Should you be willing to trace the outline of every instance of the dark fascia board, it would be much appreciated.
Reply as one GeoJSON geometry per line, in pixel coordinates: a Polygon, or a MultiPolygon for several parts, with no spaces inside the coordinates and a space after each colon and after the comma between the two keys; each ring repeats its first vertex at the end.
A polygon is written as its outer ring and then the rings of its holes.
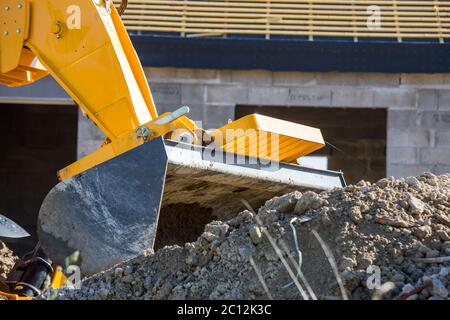
{"type": "Polygon", "coordinates": [[[429,73],[450,72],[450,44],[419,40],[400,43],[389,41],[369,39],[363,42],[343,41],[328,39],[320,41],[309,41],[281,39],[277,40],[249,39],[191,38],[183,38],[176,36],[146,35],[130,35],[133,41],[143,65],[149,67],[207,68],[208,69],[262,69],[276,71],[298,71],[321,72],[335,71],[348,72],[429,73]]]}

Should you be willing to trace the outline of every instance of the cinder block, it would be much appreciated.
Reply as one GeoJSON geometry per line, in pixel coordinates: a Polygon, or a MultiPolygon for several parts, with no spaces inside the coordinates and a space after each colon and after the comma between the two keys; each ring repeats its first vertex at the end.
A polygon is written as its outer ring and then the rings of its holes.
{"type": "Polygon", "coordinates": [[[145,67],[144,71],[148,80],[150,84],[159,82],[164,83],[171,83],[175,82],[184,83],[188,82],[189,83],[201,81],[202,82],[218,82],[218,70],[212,69],[202,69],[180,68],[161,68],[145,67]]]}
{"type": "Polygon", "coordinates": [[[78,123],[78,140],[103,140],[105,137],[104,133],[89,119],[86,118],[82,116],[81,111],[80,113],[78,123]]]}
{"type": "Polygon", "coordinates": [[[220,127],[228,123],[228,119],[234,120],[235,116],[235,105],[224,105],[220,106],[214,105],[207,105],[205,111],[205,116],[204,129],[211,129],[220,127]]]}
{"type": "Polygon", "coordinates": [[[316,85],[316,78],[315,80],[316,73],[312,72],[273,72],[273,85],[288,85],[292,86],[299,85],[316,85]]]}
{"type": "Polygon", "coordinates": [[[238,83],[236,84],[242,83],[248,85],[272,85],[272,72],[264,70],[233,70],[231,75],[232,79],[231,79],[233,83],[238,83]]]}
{"type": "Polygon", "coordinates": [[[388,126],[387,124],[388,129],[394,129],[406,130],[413,129],[417,127],[417,112],[414,110],[395,110],[389,109],[388,112],[388,126]]]}
{"type": "Polygon", "coordinates": [[[388,163],[395,164],[418,164],[417,154],[418,149],[414,147],[388,147],[387,150],[387,159],[388,163]]]}
{"type": "Polygon", "coordinates": [[[204,114],[205,116],[206,105],[204,104],[191,104],[189,105],[190,111],[188,117],[192,120],[198,122],[196,121],[204,122],[205,119],[204,114]]]}
{"type": "Polygon", "coordinates": [[[222,69],[224,70],[218,70],[218,82],[221,83],[227,84],[232,82],[232,70],[228,70],[222,69]]]}
{"type": "Polygon", "coordinates": [[[182,84],[181,87],[181,103],[184,105],[198,104],[202,104],[206,102],[206,86],[203,84],[182,84]]]}
{"type": "Polygon", "coordinates": [[[397,178],[404,177],[413,176],[417,176],[427,171],[431,171],[431,166],[423,165],[420,164],[416,165],[394,164],[388,163],[387,168],[387,176],[393,176],[397,178]]]}
{"type": "MultiPolygon", "coordinates": [[[[450,131],[440,131],[436,132],[436,147],[445,148],[450,148],[450,131]]],[[[450,126],[448,129],[450,130],[450,126]]],[[[450,163],[450,160],[449,161],[450,163]]]]}
{"type": "Polygon", "coordinates": [[[150,86],[156,104],[167,103],[171,103],[177,105],[181,104],[181,84],[159,83],[155,84],[151,84],[150,86]]]}
{"type": "Polygon", "coordinates": [[[177,71],[177,78],[185,80],[196,81],[217,81],[218,79],[218,70],[214,69],[200,69],[182,68],[178,68],[177,71]]]}
{"type": "Polygon", "coordinates": [[[434,133],[427,130],[417,130],[411,131],[407,130],[403,130],[395,128],[389,128],[388,131],[388,145],[391,147],[431,147],[431,135],[434,133]]]}
{"type": "Polygon", "coordinates": [[[333,88],[332,93],[332,105],[340,107],[372,107],[374,104],[374,93],[371,89],[357,88],[333,88]]]}
{"type": "Polygon", "coordinates": [[[271,87],[265,88],[256,87],[248,89],[248,104],[273,105],[290,105],[290,89],[284,88],[275,88],[271,87]]]}
{"type": "Polygon", "coordinates": [[[358,83],[358,74],[350,72],[344,73],[346,72],[321,72],[316,74],[316,81],[318,85],[342,86],[356,86],[358,83]]]}
{"type": "Polygon", "coordinates": [[[426,74],[409,74],[403,73],[405,74],[401,74],[401,84],[404,85],[425,86],[428,85],[432,86],[435,85],[440,85],[444,84],[444,74],[440,73],[426,74]]]}
{"type": "Polygon", "coordinates": [[[431,171],[432,172],[438,175],[446,174],[450,173],[450,165],[435,165],[431,171]]]}
{"type": "Polygon", "coordinates": [[[420,150],[420,162],[424,164],[429,164],[433,165],[437,164],[450,165],[450,149],[436,148],[424,148],[420,150]]]}
{"type": "Polygon", "coordinates": [[[424,111],[418,119],[420,126],[423,128],[439,130],[448,130],[450,127],[450,111],[424,111]]]}
{"type": "Polygon", "coordinates": [[[345,86],[373,87],[375,86],[382,87],[398,87],[400,83],[400,74],[376,73],[369,73],[337,72],[323,72],[321,73],[317,73],[316,77],[317,81],[317,84],[322,85],[345,86]]]}
{"type": "Polygon", "coordinates": [[[146,75],[147,79],[149,83],[153,83],[158,80],[173,80],[177,78],[177,69],[175,68],[162,68],[146,67],[144,68],[144,72],[146,75]]]}
{"type": "Polygon", "coordinates": [[[178,105],[171,103],[157,103],[156,107],[158,111],[159,116],[160,115],[167,112],[172,112],[176,110],[176,108],[180,105],[178,105]]]}
{"type": "Polygon", "coordinates": [[[400,84],[400,74],[396,73],[357,73],[356,77],[357,77],[358,81],[356,85],[366,87],[372,87],[376,86],[381,87],[398,87],[400,84]]]}
{"type": "Polygon", "coordinates": [[[415,90],[411,89],[407,90],[408,89],[395,89],[385,88],[381,89],[377,88],[374,91],[374,106],[393,108],[416,108],[416,94],[415,90]]]}
{"type": "Polygon", "coordinates": [[[395,128],[389,128],[387,131],[387,145],[390,147],[405,147],[410,146],[409,143],[409,136],[410,132],[408,130],[404,130],[398,129],[394,127],[395,128]]]}
{"type": "Polygon", "coordinates": [[[429,89],[422,89],[417,91],[416,96],[417,94],[417,108],[420,110],[437,110],[438,106],[438,95],[437,90],[429,89]]]}
{"type": "Polygon", "coordinates": [[[450,110],[450,90],[439,90],[438,93],[438,109],[441,110],[450,110]]]}
{"type": "Polygon", "coordinates": [[[100,147],[103,140],[100,140],[93,139],[89,140],[78,140],[77,151],[77,158],[80,159],[85,156],[96,150],[100,147]]]}
{"type": "Polygon", "coordinates": [[[209,103],[228,104],[246,104],[248,101],[248,88],[244,86],[233,86],[216,85],[212,86],[207,86],[207,100],[209,103]]]}
{"type": "Polygon", "coordinates": [[[304,87],[302,88],[295,88],[289,89],[288,96],[288,104],[295,106],[332,106],[332,89],[325,87],[304,87]]]}

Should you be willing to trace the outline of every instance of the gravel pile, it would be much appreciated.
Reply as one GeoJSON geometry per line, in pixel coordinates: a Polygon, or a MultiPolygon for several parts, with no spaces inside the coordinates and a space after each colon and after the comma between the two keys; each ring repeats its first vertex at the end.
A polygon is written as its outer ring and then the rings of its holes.
{"type": "Polygon", "coordinates": [[[104,272],[84,280],[80,290],[65,290],[60,293],[60,299],[306,299],[415,299],[426,300],[449,299],[450,285],[450,175],[436,176],[428,172],[420,176],[403,179],[386,178],[373,183],[362,181],[354,185],[317,194],[313,192],[295,192],[269,200],[258,212],[244,211],[231,220],[224,222],[216,221],[206,225],[204,233],[194,242],[179,246],[165,247],[154,254],[144,255],[104,272]],[[297,270],[300,262],[302,271],[297,270]]]}
{"type": "Polygon", "coordinates": [[[5,278],[9,272],[13,267],[17,259],[14,255],[11,250],[9,250],[7,246],[1,241],[0,242],[0,278],[5,278]]]}

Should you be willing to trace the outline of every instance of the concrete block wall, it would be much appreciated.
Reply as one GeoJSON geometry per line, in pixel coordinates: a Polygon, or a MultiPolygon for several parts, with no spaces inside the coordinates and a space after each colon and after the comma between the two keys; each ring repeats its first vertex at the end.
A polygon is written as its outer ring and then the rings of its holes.
{"type": "MultiPolygon", "coordinates": [[[[273,72],[262,70],[217,70],[158,68],[144,68],[159,112],[172,111],[182,105],[189,105],[191,109],[191,118],[202,122],[204,128],[213,128],[227,123],[228,119],[234,119],[236,105],[255,105],[300,107],[304,106],[323,107],[325,113],[329,107],[385,108],[388,110],[387,128],[387,175],[400,177],[419,174],[428,170],[438,174],[450,172],[450,74],[395,74],[373,73],[341,73],[273,72]]],[[[100,140],[98,131],[88,134],[80,132],[79,155],[100,140]]],[[[80,128],[84,127],[85,118],[80,123],[80,128]]]]}

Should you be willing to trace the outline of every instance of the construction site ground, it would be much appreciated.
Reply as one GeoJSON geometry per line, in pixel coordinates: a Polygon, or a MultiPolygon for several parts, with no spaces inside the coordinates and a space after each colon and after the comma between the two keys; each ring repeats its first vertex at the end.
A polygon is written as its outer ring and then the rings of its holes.
{"type": "MultiPolygon", "coordinates": [[[[295,192],[268,200],[262,208],[250,208],[228,221],[214,221],[206,225],[203,234],[194,242],[164,247],[154,253],[150,252],[82,281],[80,290],[64,289],[59,292],[57,299],[406,299],[435,300],[448,299],[450,288],[450,175],[436,176],[428,172],[420,176],[398,179],[386,178],[374,183],[362,181],[342,189],[335,189],[318,194],[310,191],[305,193],[295,192]]],[[[0,276],[5,276],[14,263],[14,255],[0,242],[0,276]]],[[[246,200],[236,198],[232,201],[246,200]]]]}

